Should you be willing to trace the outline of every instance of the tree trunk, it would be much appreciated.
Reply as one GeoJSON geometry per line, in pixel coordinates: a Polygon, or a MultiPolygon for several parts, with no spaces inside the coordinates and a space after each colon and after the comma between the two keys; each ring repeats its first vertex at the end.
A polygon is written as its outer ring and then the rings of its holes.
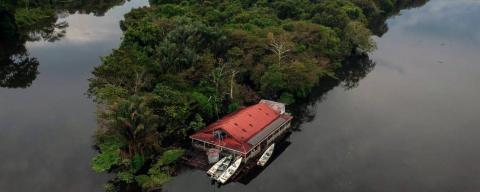
{"type": "Polygon", "coordinates": [[[237,73],[237,71],[233,70],[232,71],[230,86],[230,99],[233,100],[233,88],[235,76],[237,73]]]}

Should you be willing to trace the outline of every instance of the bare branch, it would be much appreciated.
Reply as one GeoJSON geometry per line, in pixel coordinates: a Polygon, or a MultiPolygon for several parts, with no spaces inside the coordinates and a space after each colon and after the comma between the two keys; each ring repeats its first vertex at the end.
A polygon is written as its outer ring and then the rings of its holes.
{"type": "Polygon", "coordinates": [[[281,39],[280,40],[275,38],[273,35],[274,34],[269,34],[271,41],[268,48],[266,49],[268,49],[274,53],[277,57],[278,61],[278,65],[281,65],[282,59],[284,59],[285,58],[287,53],[291,51],[288,47],[288,43],[285,40],[281,39]]]}

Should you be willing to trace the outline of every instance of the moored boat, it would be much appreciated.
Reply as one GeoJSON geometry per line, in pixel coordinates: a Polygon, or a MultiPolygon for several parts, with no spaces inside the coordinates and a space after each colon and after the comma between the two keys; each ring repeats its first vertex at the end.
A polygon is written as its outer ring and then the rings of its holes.
{"type": "Polygon", "coordinates": [[[225,160],[219,165],[215,172],[211,175],[212,179],[217,180],[223,172],[227,169],[231,162],[233,158],[232,155],[228,155],[230,156],[227,156],[225,160]]]}
{"type": "Polygon", "coordinates": [[[222,160],[213,167],[208,172],[213,182],[218,181],[218,183],[227,182],[234,179],[240,178],[256,166],[265,166],[273,154],[273,144],[278,142],[286,136],[290,130],[293,117],[285,111],[285,104],[273,101],[266,100],[262,100],[258,103],[244,108],[239,109],[198,131],[191,136],[193,150],[198,150],[198,152],[206,152],[206,156],[202,154],[205,162],[203,167],[197,166],[200,162],[193,165],[204,170],[208,169],[208,165],[217,160],[223,158],[219,157],[226,154],[231,155],[235,159],[225,162],[226,159],[222,160]],[[225,172],[233,161],[236,161],[238,157],[242,157],[241,163],[241,167],[239,167],[231,174],[225,172]],[[220,178],[224,175],[223,179],[220,178]]]}
{"type": "Polygon", "coordinates": [[[217,170],[223,163],[227,158],[228,157],[225,157],[215,163],[207,172],[208,175],[213,175],[217,170]]]}
{"type": "Polygon", "coordinates": [[[274,142],[272,145],[268,147],[266,151],[265,151],[257,162],[257,165],[261,166],[265,166],[265,165],[268,161],[272,155],[274,150],[275,144],[274,142]]]}
{"type": "Polygon", "coordinates": [[[243,158],[242,157],[238,157],[233,164],[229,166],[227,170],[221,174],[221,176],[216,180],[223,184],[227,182],[237,170],[239,168],[243,158]]]}

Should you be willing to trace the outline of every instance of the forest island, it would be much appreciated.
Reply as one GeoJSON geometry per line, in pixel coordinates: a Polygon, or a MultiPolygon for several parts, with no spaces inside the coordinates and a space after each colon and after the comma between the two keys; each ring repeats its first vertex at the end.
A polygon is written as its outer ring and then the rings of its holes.
{"type": "MultiPolygon", "coordinates": [[[[268,1],[264,0],[236,1],[150,0],[150,6],[132,10],[119,25],[125,33],[120,47],[102,59],[102,64],[94,69],[88,93],[98,105],[98,127],[95,136],[95,145],[100,153],[92,159],[92,168],[98,172],[112,172],[116,174],[115,178],[105,186],[107,190],[116,190],[120,188],[142,188],[146,190],[157,190],[175,174],[179,164],[177,160],[191,147],[188,136],[229,113],[256,103],[261,99],[268,99],[294,105],[311,94],[317,84],[328,79],[340,79],[345,75],[338,72],[340,68],[356,64],[348,61],[350,57],[367,53],[376,47],[371,38],[372,34],[381,35],[388,29],[384,20],[403,9],[424,4],[427,0],[324,0],[320,1],[290,0],[268,1]]],[[[64,29],[63,23],[55,23],[55,10],[70,10],[75,4],[35,1],[4,1],[0,5],[2,39],[22,39],[15,50],[24,50],[22,43],[32,37],[18,36],[16,31],[29,31],[29,26],[47,23],[44,31],[36,32],[37,37],[53,41],[62,36],[62,31],[52,33],[55,28],[64,29]]],[[[0,75],[2,87],[26,87],[32,80],[17,83],[20,76],[0,75]]],[[[35,79],[37,62],[26,55],[27,60],[35,66],[27,79],[35,79]]],[[[9,52],[0,58],[10,61],[9,52]]],[[[103,14],[101,10],[93,14],[103,14]]]]}
{"type": "Polygon", "coordinates": [[[376,49],[371,36],[386,31],[385,19],[405,8],[425,3],[425,1],[401,0],[330,0],[318,1],[296,0],[269,1],[263,0],[241,1],[151,0],[150,6],[132,10],[120,24],[125,36],[120,46],[102,60],[102,64],[94,69],[88,92],[98,105],[98,127],[95,138],[100,153],[92,160],[93,169],[98,172],[114,172],[117,176],[105,187],[111,191],[120,186],[127,187],[138,186],[146,190],[160,189],[176,173],[177,161],[190,146],[188,136],[225,115],[242,107],[256,103],[261,99],[269,99],[288,104],[292,104],[308,96],[314,87],[324,78],[335,79],[337,69],[349,63],[344,61],[351,56],[364,54],[376,49]]]}

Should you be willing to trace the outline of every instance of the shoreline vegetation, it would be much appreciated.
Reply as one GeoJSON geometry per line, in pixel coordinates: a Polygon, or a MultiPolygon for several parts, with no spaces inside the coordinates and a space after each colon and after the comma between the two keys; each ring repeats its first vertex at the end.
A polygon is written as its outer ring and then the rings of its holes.
{"type": "Polygon", "coordinates": [[[107,191],[142,189],[146,191],[158,190],[176,174],[178,160],[189,146],[188,135],[238,108],[255,103],[262,98],[293,104],[306,99],[323,79],[338,81],[343,79],[339,70],[345,67],[354,67],[355,62],[347,62],[348,57],[363,55],[375,49],[375,44],[371,37],[374,33],[380,36],[388,30],[384,20],[403,9],[424,4],[427,0],[326,0],[322,1],[290,0],[269,1],[263,0],[240,1],[150,0],[151,6],[131,10],[120,24],[124,34],[121,46],[102,59],[102,64],[94,69],[88,93],[98,105],[98,126],[95,138],[95,145],[100,153],[92,159],[92,168],[97,172],[108,172],[117,174],[105,187],[107,191]]]}

